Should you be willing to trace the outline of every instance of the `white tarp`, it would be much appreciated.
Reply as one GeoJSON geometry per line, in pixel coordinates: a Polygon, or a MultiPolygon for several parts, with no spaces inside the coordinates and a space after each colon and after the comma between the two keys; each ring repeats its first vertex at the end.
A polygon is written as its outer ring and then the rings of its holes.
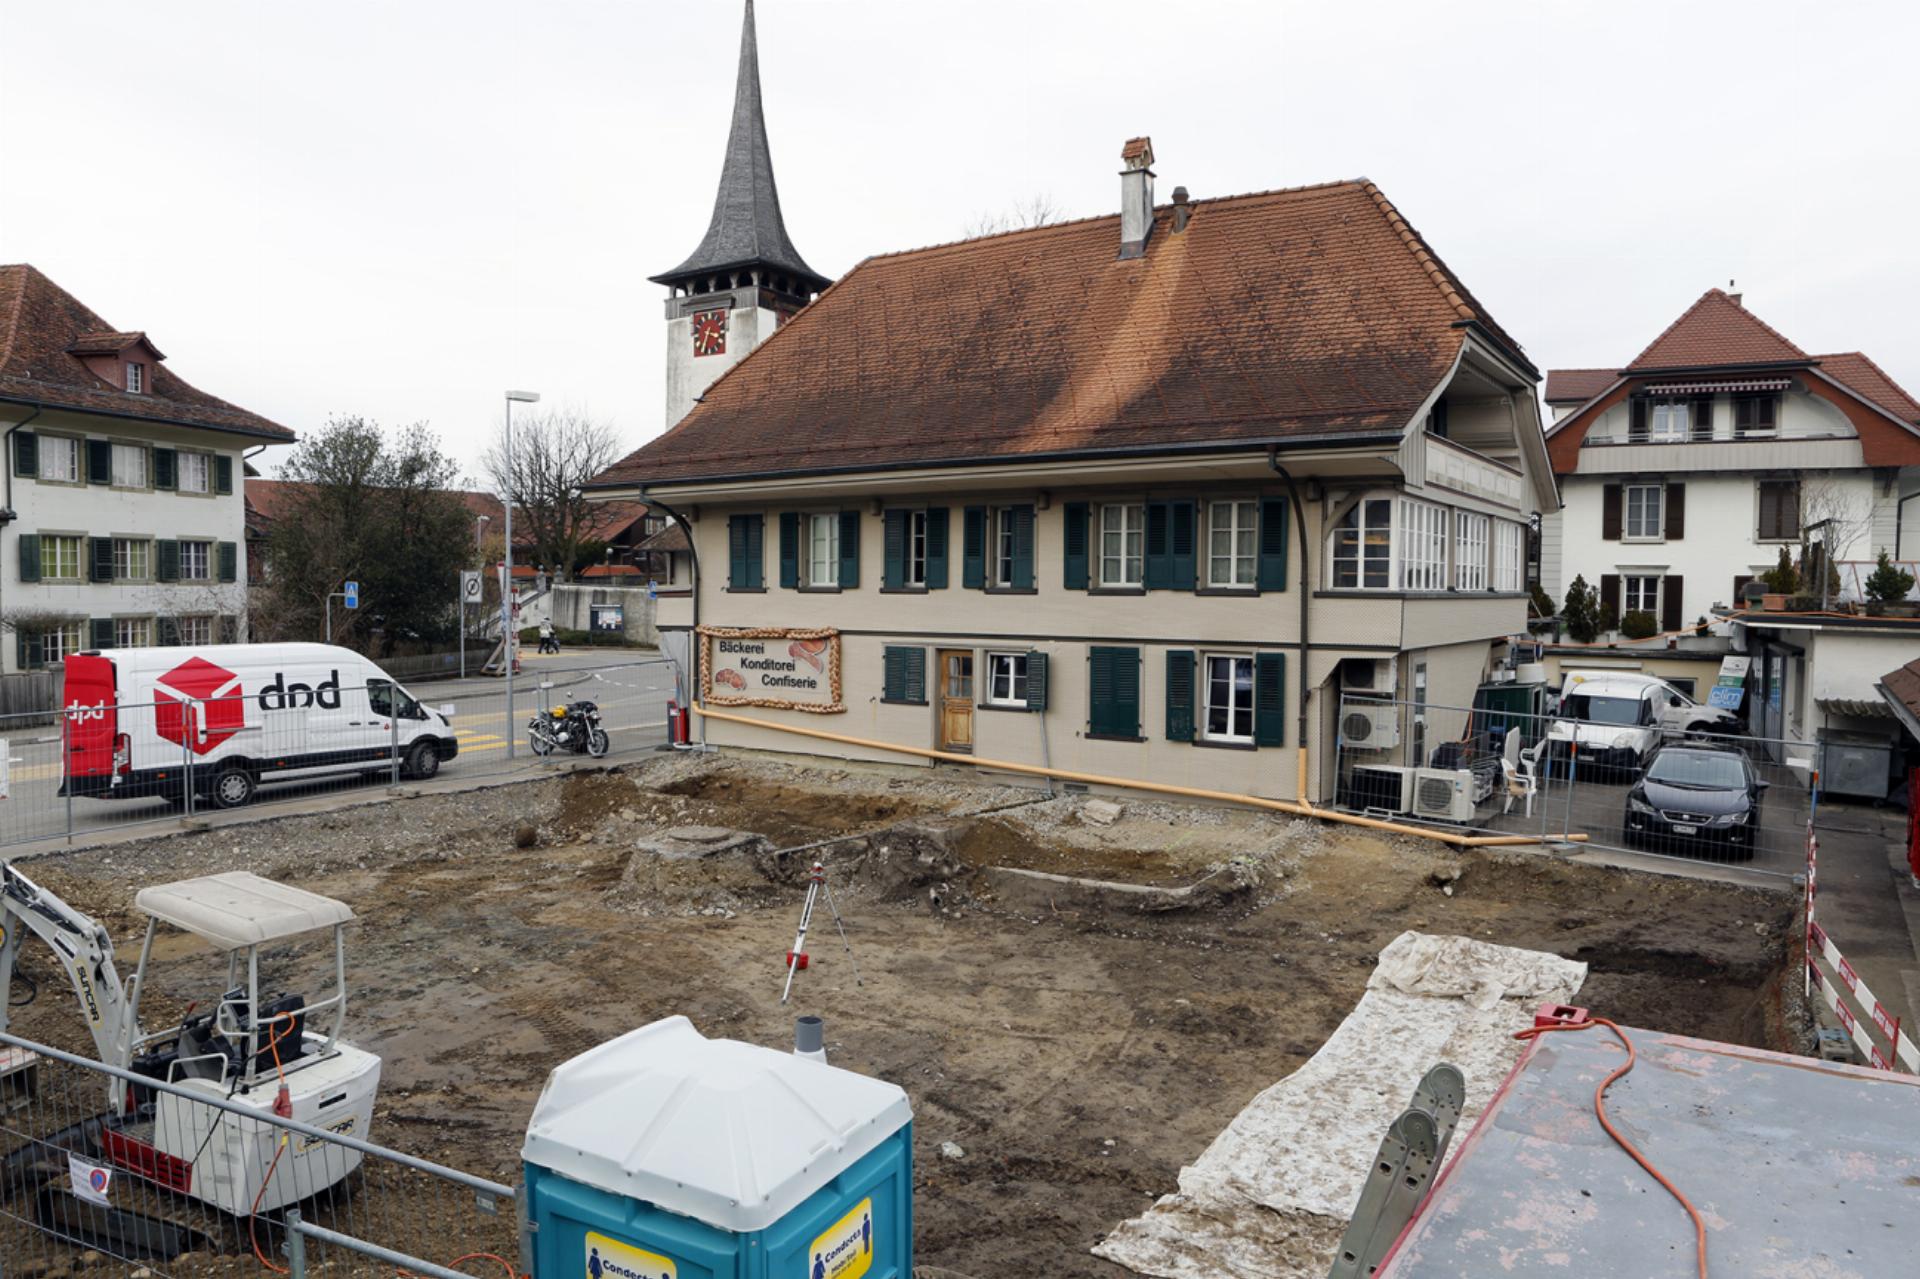
{"type": "Polygon", "coordinates": [[[1322,1279],[1382,1137],[1428,1068],[1449,1061],[1466,1075],[1467,1097],[1454,1152],[1521,1052],[1513,1033],[1529,1025],[1541,1002],[1569,1002],[1585,980],[1587,966],[1550,954],[1455,937],[1405,932],[1383,949],[1365,995],[1309,1062],[1253,1099],[1178,1180],[1179,1189],[1116,1230],[1093,1251],[1142,1275],[1171,1279],[1322,1279]]]}

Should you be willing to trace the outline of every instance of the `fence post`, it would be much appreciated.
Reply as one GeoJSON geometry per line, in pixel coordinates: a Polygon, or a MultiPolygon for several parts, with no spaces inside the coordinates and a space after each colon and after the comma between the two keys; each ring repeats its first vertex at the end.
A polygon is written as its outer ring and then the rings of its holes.
{"type": "Polygon", "coordinates": [[[62,753],[61,774],[65,792],[65,803],[66,843],[71,845],[74,833],[72,753],[71,732],[73,721],[73,710],[69,707],[63,712],[62,727],[62,753]]]}
{"type": "Polygon", "coordinates": [[[396,788],[400,785],[400,759],[398,747],[398,727],[400,690],[396,684],[391,693],[393,700],[389,716],[390,725],[391,785],[396,788]]]}
{"type": "Polygon", "coordinates": [[[185,816],[191,820],[195,812],[195,800],[193,782],[193,755],[192,744],[199,722],[197,703],[191,698],[182,701],[182,747],[183,751],[182,780],[185,816]]]}
{"type": "Polygon", "coordinates": [[[299,1229],[302,1219],[298,1209],[289,1207],[285,1214],[285,1224],[287,1231],[286,1249],[289,1265],[289,1279],[305,1279],[306,1271],[305,1237],[299,1229]]]}
{"type": "Polygon", "coordinates": [[[1563,842],[1570,842],[1571,828],[1571,814],[1577,782],[1578,739],[1576,730],[1575,735],[1569,741],[1568,759],[1567,802],[1564,810],[1563,829],[1563,842]]]}

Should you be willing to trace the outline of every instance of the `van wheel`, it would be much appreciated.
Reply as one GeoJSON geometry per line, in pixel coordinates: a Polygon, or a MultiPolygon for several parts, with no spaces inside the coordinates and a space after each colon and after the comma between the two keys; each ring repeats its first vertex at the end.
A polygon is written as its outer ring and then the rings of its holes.
{"type": "Polygon", "coordinates": [[[244,806],[252,800],[256,791],[256,783],[252,774],[245,766],[237,763],[228,765],[215,778],[208,794],[214,804],[223,809],[236,809],[244,806]]]}
{"type": "Polygon", "coordinates": [[[440,760],[435,743],[429,740],[423,740],[416,743],[407,754],[404,764],[404,771],[410,777],[417,780],[427,780],[436,776],[439,770],[440,760]]]}

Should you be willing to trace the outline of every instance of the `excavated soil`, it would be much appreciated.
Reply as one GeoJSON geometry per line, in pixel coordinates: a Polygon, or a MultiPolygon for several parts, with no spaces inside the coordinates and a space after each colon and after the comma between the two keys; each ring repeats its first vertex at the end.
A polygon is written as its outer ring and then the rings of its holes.
{"type": "MultiPolygon", "coordinates": [[[[1466,934],[1584,959],[1593,972],[1579,1000],[1624,1024],[1779,1048],[1795,1046],[1781,977],[1793,936],[1791,895],[1580,866],[1535,853],[1456,853],[1436,844],[1238,811],[1131,802],[1110,826],[1085,821],[1083,798],[961,783],[952,774],[831,770],[765,762],[676,757],[633,768],[42,858],[32,873],[106,922],[131,962],[136,886],[219,869],[247,868],[345,899],[362,917],[351,936],[352,1037],[386,1059],[373,1138],[485,1175],[515,1181],[519,1139],[549,1068],[643,1022],[682,1012],[704,1033],[786,1045],[796,1013],[823,1015],[833,1061],[901,1084],[915,1105],[917,1260],[962,1275],[1117,1276],[1123,1272],[1086,1251],[1113,1225],[1148,1204],[1255,1093],[1303,1063],[1359,998],[1378,949],[1405,929],[1466,934]],[[809,864],[826,863],[857,962],[859,981],[823,914],[790,1007],[777,1002],[809,864]],[[766,837],[740,854],[672,860],[632,852],[634,840],[696,823],[766,837]],[[1202,883],[1205,891],[1140,896],[1005,869],[1171,887],[1202,883]],[[515,847],[520,826],[534,827],[533,847],[515,847]],[[848,833],[861,839],[783,852],[848,833]]],[[[43,956],[27,960],[44,993],[16,1022],[21,1033],[78,1048],[80,1024],[43,956]]],[[[213,977],[203,954],[158,961],[154,989],[198,993],[213,977]]],[[[252,1273],[219,1263],[173,1273],[252,1273]]]]}

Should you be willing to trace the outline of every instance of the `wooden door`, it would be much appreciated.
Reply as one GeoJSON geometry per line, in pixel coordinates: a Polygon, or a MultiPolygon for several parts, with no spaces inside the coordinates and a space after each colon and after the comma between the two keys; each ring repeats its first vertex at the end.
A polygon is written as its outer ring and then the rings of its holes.
{"type": "Polygon", "coordinates": [[[971,751],[973,744],[974,690],[974,653],[969,650],[939,650],[938,657],[940,722],[940,748],[945,750],[971,751]]]}

